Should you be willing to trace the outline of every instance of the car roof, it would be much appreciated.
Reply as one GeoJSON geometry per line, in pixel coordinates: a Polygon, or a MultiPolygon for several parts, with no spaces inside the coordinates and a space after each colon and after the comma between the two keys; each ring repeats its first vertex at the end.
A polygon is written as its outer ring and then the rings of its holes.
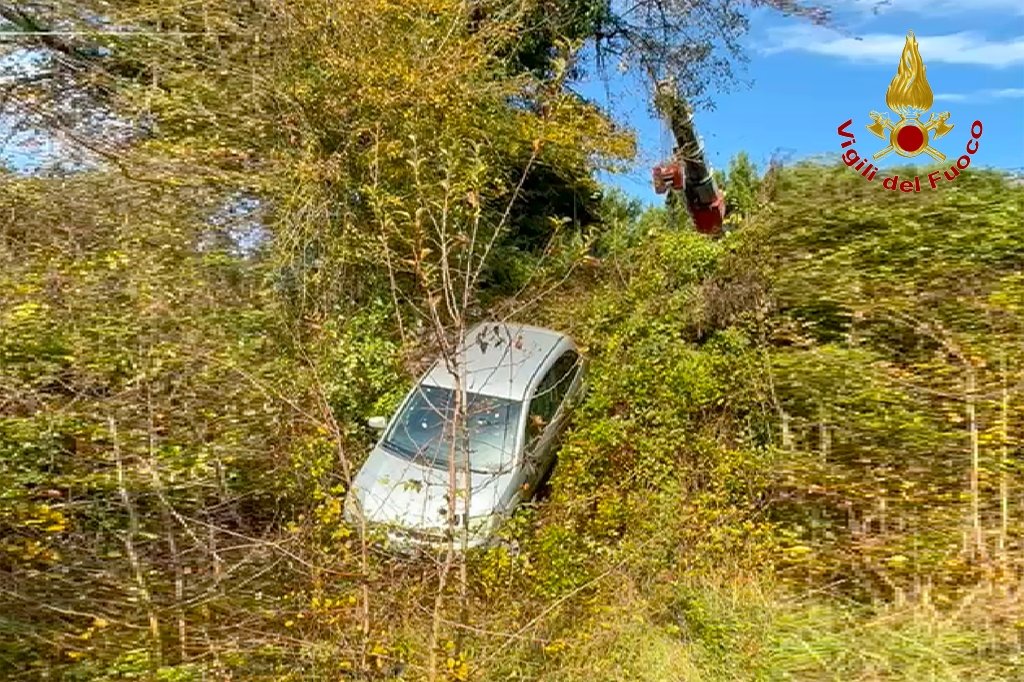
{"type": "MultiPolygon", "coordinates": [[[[527,397],[536,378],[566,350],[575,349],[575,345],[567,335],[548,329],[515,323],[490,321],[477,324],[466,333],[465,356],[467,391],[492,396],[520,400],[527,397]]],[[[437,360],[420,383],[454,389],[454,379],[442,360],[437,360]]]]}

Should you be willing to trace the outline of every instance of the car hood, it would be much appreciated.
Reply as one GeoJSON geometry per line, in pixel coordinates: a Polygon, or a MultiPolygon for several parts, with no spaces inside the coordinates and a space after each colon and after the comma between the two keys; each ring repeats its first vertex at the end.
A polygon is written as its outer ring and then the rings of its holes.
{"type": "MultiPolygon", "coordinates": [[[[441,528],[446,524],[448,504],[449,472],[410,461],[376,446],[353,483],[352,490],[368,522],[396,525],[409,528],[441,528]]],[[[504,496],[512,481],[512,473],[471,473],[470,517],[483,516],[501,509],[504,496]]]]}

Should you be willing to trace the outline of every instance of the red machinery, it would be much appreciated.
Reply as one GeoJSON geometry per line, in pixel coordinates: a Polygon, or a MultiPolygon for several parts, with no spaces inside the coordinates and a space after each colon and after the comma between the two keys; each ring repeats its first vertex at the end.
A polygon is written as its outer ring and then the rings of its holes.
{"type": "Polygon", "coordinates": [[[666,120],[676,140],[672,158],[652,168],[655,191],[660,195],[667,192],[682,193],[687,209],[694,221],[696,229],[703,234],[720,234],[725,215],[724,195],[717,186],[710,166],[705,157],[703,144],[694,127],[692,110],[678,94],[671,81],[663,81],[658,84],[655,102],[657,108],[666,120]]]}
{"type": "Polygon", "coordinates": [[[670,162],[663,165],[658,165],[653,168],[653,180],[656,193],[663,194],[671,189],[677,191],[683,190],[685,183],[684,171],[678,162],[670,162]]]}

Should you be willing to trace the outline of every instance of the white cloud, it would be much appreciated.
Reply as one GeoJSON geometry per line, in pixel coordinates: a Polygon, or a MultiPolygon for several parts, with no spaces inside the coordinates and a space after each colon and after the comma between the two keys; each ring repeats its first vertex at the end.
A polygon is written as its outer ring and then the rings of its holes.
{"type": "Polygon", "coordinates": [[[849,10],[866,14],[895,14],[899,13],[932,16],[937,14],[950,15],[969,13],[976,15],[983,12],[1024,15],[1024,3],[1019,0],[931,0],[927,1],[909,0],[823,0],[819,4],[838,11],[849,10]]]}
{"type": "Polygon", "coordinates": [[[979,91],[972,93],[941,93],[934,96],[935,101],[947,101],[951,102],[978,101],[997,99],[1009,99],[1024,98],[1024,88],[1002,88],[998,89],[988,89],[979,91]]]}
{"type": "MultiPolygon", "coordinates": [[[[840,58],[856,62],[897,64],[906,39],[905,34],[888,34],[874,33],[854,36],[815,26],[798,25],[773,28],[769,31],[767,44],[760,48],[766,54],[785,52],[802,52],[840,58]]],[[[962,64],[1000,68],[1024,64],[1024,35],[1005,40],[989,40],[974,32],[960,32],[946,35],[917,35],[920,50],[926,65],[932,63],[962,64]]]]}
{"type": "Polygon", "coordinates": [[[1024,98],[1024,88],[1003,88],[1001,89],[995,89],[987,91],[991,97],[998,98],[1024,98]]]}

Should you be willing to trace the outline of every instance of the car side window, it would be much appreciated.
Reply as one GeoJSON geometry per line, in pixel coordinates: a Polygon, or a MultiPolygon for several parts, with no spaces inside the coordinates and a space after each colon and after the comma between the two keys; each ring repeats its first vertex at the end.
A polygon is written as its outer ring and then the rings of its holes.
{"type": "Polygon", "coordinates": [[[527,425],[528,443],[532,442],[543,433],[544,428],[552,421],[558,409],[564,400],[575,378],[579,368],[579,357],[575,351],[568,350],[561,356],[549,370],[540,383],[531,399],[527,425]]]}
{"type": "Polygon", "coordinates": [[[568,350],[556,362],[549,374],[551,383],[550,390],[551,397],[554,407],[553,412],[557,410],[564,400],[578,372],[579,358],[575,351],[568,350]]]}

